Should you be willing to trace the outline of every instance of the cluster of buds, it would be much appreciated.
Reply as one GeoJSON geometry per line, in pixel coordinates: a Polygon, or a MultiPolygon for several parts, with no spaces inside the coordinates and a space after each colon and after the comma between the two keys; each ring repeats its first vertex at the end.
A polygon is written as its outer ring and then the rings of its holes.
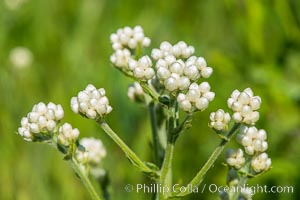
{"type": "Polygon", "coordinates": [[[259,173],[263,171],[267,171],[271,166],[271,160],[268,156],[267,153],[262,153],[252,158],[251,162],[251,166],[253,170],[257,173],[259,173]]]}
{"type": "Polygon", "coordinates": [[[171,92],[177,90],[185,90],[189,87],[192,82],[196,82],[201,77],[205,78],[209,78],[213,72],[212,68],[207,66],[205,59],[202,57],[191,56],[185,61],[179,58],[179,60],[175,55],[169,54],[164,57],[157,60],[155,67],[157,71],[157,77],[162,84],[164,85],[167,90],[171,92]]]}
{"type": "Polygon", "coordinates": [[[73,129],[71,125],[68,123],[64,123],[59,129],[58,131],[57,142],[62,145],[66,147],[75,142],[78,139],[80,131],[76,128],[73,129]]]}
{"type": "Polygon", "coordinates": [[[195,50],[193,46],[189,46],[183,41],[181,41],[174,45],[174,46],[169,43],[170,42],[165,41],[160,44],[160,48],[159,49],[155,48],[152,51],[151,55],[154,60],[158,61],[159,59],[163,59],[168,56],[170,55],[174,55],[177,58],[183,58],[185,59],[189,57],[193,54],[195,50]]]}
{"type": "Polygon", "coordinates": [[[210,127],[218,131],[228,130],[228,125],[231,119],[230,114],[226,112],[222,109],[218,109],[216,112],[212,112],[210,115],[210,127]]]}
{"type": "Polygon", "coordinates": [[[243,147],[244,145],[245,150],[248,155],[252,155],[257,152],[262,152],[266,151],[268,147],[268,143],[266,141],[267,138],[266,131],[262,129],[258,130],[257,129],[257,128],[253,126],[249,127],[243,126],[245,127],[242,127],[240,132],[237,136],[237,140],[243,147]]]}
{"type": "Polygon", "coordinates": [[[147,47],[150,45],[151,41],[148,37],[145,37],[143,29],[139,26],[133,27],[135,28],[126,27],[118,29],[116,33],[111,34],[110,39],[112,44],[112,48],[113,48],[115,52],[113,54],[110,59],[111,61],[116,67],[128,69],[128,61],[132,59],[133,59],[132,54],[132,50],[143,47],[147,47]]]}
{"type": "Polygon", "coordinates": [[[155,72],[153,68],[152,67],[152,63],[151,59],[147,56],[143,56],[137,61],[133,59],[131,59],[128,61],[128,65],[129,69],[133,72],[133,76],[138,79],[143,80],[148,80],[152,79],[155,74],[155,72]]]}
{"type": "Polygon", "coordinates": [[[83,164],[87,164],[91,167],[98,167],[104,157],[106,156],[106,151],[102,142],[100,141],[102,140],[97,139],[90,137],[92,138],[82,138],[79,142],[80,146],[77,148],[76,153],[76,158],[79,163],[83,164]]]}
{"type": "MultiPolygon", "coordinates": [[[[181,106],[185,111],[190,112],[196,110],[204,110],[208,105],[209,101],[213,100],[214,96],[214,93],[205,91],[201,94],[198,90],[199,95],[198,99],[195,101],[189,98],[184,97],[185,94],[177,95],[181,92],[185,92],[193,88],[200,78],[209,78],[213,72],[212,68],[207,66],[206,60],[202,57],[194,56],[195,48],[182,41],[179,42],[174,45],[166,41],[162,42],[159,48],[152,49],[151,58],[147,56],[143,56],[139,54],[138,48],[150,46],[150,38],[144,36],[143,30],[139,26],[132,29],[128,27],[119,30],[111,36],[112,47],[115,51],[111,57],[111,61],[116,67],[121,68],[123,72],[128,73],[140,81],[148,81],[148,84],[155,82],[158,86],[159,93],[166,92],[182,101],[181,106]]],[[[205,81],[203,84],[208,85],[205,81]]]]}
{"type": "Polygon", "coordinates": [[[226,161],[228,165],[234,167],[236,169],[240,169],[245,163],[244,153],[243,153],[242,149],[232,150],[234,149],[228,149],[226,152],[225,157],[226,155],[226,161]]]}
{"type": "Polygon", "coordinates": [[[64,117],[64,113],[63,109],[61,105],[57,105],[51,102],[46,105],[46,104],[41,102],[33,106],[32,111],[27,114],[27,117],[23,117],[21,121],[21,126],[18,130],[18,134],[24,138],[24,140],[29,141],[44,141],[48,140],[52,137],[53,133],[57,127],[57,125],[62,118],[64,117]]]}
{"type": "Polygon", "coordinates": [[[186,94],[180,93],[177,98],[177,101],[180,108],[187,112],[192,112],[196,110],[200,110],[201,111],[205,110],[208,106],[210,101],[214,100],[215,93],[210,91],[210,86],[208,82],[203,82],[200,84],[192,83],[189,88],[186,94]]]}
{"type": "Polygon", "coordinates": [[[246,88],[243,92],[241,92],[237,90],[233,91],[231,98],[228,99],[227,103],[229,108],[233,110],[234,112],[233,116],[232,117],[235,122],[240,123],[244,123],[249,125],[253,125],[258,121],[259,117],[259,112],[257,111],[260,107],[261,103],[261,98],[258,96],[254,96],[253,92],[250,88],[246,88]]]}
{"type": "Polygon", "coordinates": [[[91,84],[89,84],[85,89],[85,90],[79,92],[77,96],[78,97],[72,97],[71,102],[71,108],[74,113],[78,113],[90,119],[97,119],[106,115],[112,111],[112,107],[109,105],[109,101],[107,97],[105,96],[105,92],[104,88],[96,89],[96,87],[91,84]]]}
{"type": "Polygon", "coordinates": [[[144,96],[145,94],[142,87],[138,82],[134,82],[133,84],[128,87],[128,92],[127,94],[129,99],[136,102],[143,102],[144,100],[144,96]]]}
{"type": "Polygon", "coordinates": [[[126,27],[118,29],[116,33],[111,34],[110,39],[112,44],[112,48],[115,50],[123,49],[125,48],[136,49],[138,46],[147,47],[149,46],[151,41],[150,38],[146,37],[145,38],[144,32],[141,26],[135,26],[134,28],[126,27]]]}

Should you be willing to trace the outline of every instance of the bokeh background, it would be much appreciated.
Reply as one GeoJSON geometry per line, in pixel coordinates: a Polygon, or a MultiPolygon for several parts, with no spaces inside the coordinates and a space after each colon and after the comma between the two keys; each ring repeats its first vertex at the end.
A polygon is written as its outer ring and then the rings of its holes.
{"type": "MultiPolygon", "coordinates": [[[[89,83],[106,89],[114,110],[108,117],[108,121],[120,136],[145,160],[151,160],[149,119],[146,108],[136,105],[127,99],[127,87],[131,82],[110,65],[109,58],[112,52],[109,37],[118,27],[141,25],[152,40],[151,47],[156,47],[165,39],[173,43],[183,40],[195,47],[197,55],[205,57],[208,64],[214,68],[214,75],[208,80],[216,94],[216,98],[207,110],[195,116],[194,126],[179,139],[176,145],[174,164],[175,181],[179,183],[187,183],[200,168],[218,143],[219,139],[207,126],[210,112],[220,108],[227,109],[226,100],[234,89],[243,89],[250,86],[262,99],[261,118],[257,126],[267,130],[269,145],[268,153],[272,159],[273,167],[271,171],[249,182],[250,185],[293,186],[295,192],[287,194],[256,194],[253,199],[291,200],[300,198],[300,25],[300,0],[258,0],[190,1],[180,0],[176,1],[166,0],[162,1],[116,0],[111,1],[97,0],[76,1],[72,0],[1,0],[0,5],[0,187],[0,200],[45,200],[60,199],[69,200],[90,199],[89,195],[66,163],[60,153],[46,145],[25,142],[15,134],[22,116],[29,112],[34,104],[41,101],[61,103],[65,110],[65,120],[79,128],[82,136],[91,136],[100,138],[104,143],[108,153],[104,165],[110,175],[112,199],[125,200],[150,199],[150,195],[131,193],[126,193],[123,187],[127,184],[149,183],[145,177],[132,167],[119,149],[99,128],[95,123],[72,113],[69,107],[70,98],[89,83]]],[[[222,164],[222,156],[207,175],[204,183],[209,184],[225,185],[226,168],[222,164]]],[[[219,194],[207,192],[203,194],[195,194],[185,199],[217,199],[219,194]]]]}

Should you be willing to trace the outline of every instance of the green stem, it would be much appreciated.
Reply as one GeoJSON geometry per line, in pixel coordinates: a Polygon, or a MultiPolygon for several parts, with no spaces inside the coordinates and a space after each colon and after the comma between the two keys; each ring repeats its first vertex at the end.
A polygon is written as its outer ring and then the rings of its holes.
{"type": "Polygon", "coordinates": [[[162,184],[163,188],[168,188],[170,192],[162,193],[160,195],[160,199],[166,199],[171,195],[172,181],[172,164],[174,149],[175,142],[176,138],[176,134],[174,134],[174,130],[178,125],[178,117],[179,119],[177,102],[175,100],[169,107],[168,111],[167,130],[167,144],[163,164],[161,168],[161,172],[160,183],[162,184]]]}
{"type": "MultiPolygon", "coordinates": [[[[98,195],[94,187],[90,181],[86,172],[82,167],[84,166],[80,166],[74,158],[71,159],[73,160],[70,160],[71,165],[74,170],[79,177],[82,182],[90,194],[93,200],[104,200],[103,198],[98,195]]],[[[101,194],[100,194],[101,196],[103,195],[101,194]]]]}
{"type": "Polygon", "coordinates": [[[118,146],[122,149],[126,156],[132,164],[143,172],[150,176],[151,178],[155,178],[158,176],[156,171],[155,171],[150,168],[133,152],[119,137],[110,127],[105,121],[103,118],[102,120],[98,121],[99,125],[118,146]]]}
{"type": "MultiPolygon", "coordinates": [[[[188,185],[190,187],[198,187],[201,183],[203,181],[204,177],[208,171],[213,165],[221,153],[224,149],[225,146],[232,137],[236,131],[240,126],[240,124],[235,124],[232,128],[227,135],[227,139],[222,139],[220,143],[213,152],[209,158],[204,165],[197,174],[188,185]]],[[[192,192],[188,190],[184,191],[186,192],[182,192],[176,195],[176,197],[182,197],[190,194],[192,192]]]]}
{"type": "Polygon", "coordinates": [[[139,81],[139,82],[145,93],[152,97],[154,99],[152,100],[159,101],[159,97],[160,95],[145,82],[139,81]]]}
{"type": "MultiPolygon", "coordinates": [[[[174,150],[174,143],[170,142],[167,143],[167,144],[164,161],[163,160],[163,165],[161,169],[161,173],[160,182],[162,184],[163,188],[168,188],[170,191],[172,187],[172,162],[174,150]]],[[[160,193],[160,199],[168,199],[166,198],[170,195],[167,191],[167,193],[160,193]]]]}
{"type": "Polygon", "coordinates": [[[155,110],[155,105],[153,101],[149,104],[150,119],[151,123],[152,137],[153,146],[154,156],[154,163],[158,166],[162,165],[161,164],[160,159],[160,145],[159,141],[158,134],[157,120],[155,110]]]}

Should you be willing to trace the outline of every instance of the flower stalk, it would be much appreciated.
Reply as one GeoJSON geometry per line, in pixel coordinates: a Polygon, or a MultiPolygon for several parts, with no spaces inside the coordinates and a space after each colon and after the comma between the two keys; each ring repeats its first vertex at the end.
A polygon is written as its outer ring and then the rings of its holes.
{"type": "MultiPolygon", "coordinates": [[[[209,158],[204,165],[196,175],[191,181],[188,185],[195,187],[199,186],[202,182],[205,176],[208,171],[213,165],[222,152],[224,150],[225,146],[233,136],[234,134],[239,128],[241,124],[236,123],[227,134],[227,139],[222,139],[220,143],[213,152],[209,158]]],[[[192,192],[187,190],[176,195],[176,197],[181,197],[189,195],[192,192]]]]}
{"type": "Polygon", "coordinates": [[[72,158],[70,161],[70,163],[73,169],[79,177],[81,181],[84,185],[91,196],[93,200],[105,200],[102,197],[101,191],[99,191],[100,195],[97,193],[88,176],[84,167],[77,162],[76,159],[72,158]]]}
{"type": "Polygon", "coordinates": [[[98,121],[98,123],[100,126],[107,134],[122,150],[125,154],[126,156],[133,165],[146,174],[151,178],[156,179],[158,176],[157,172],[153,169],[152,169],[135,154],[126,144],[111,128],[106,122],[104,119],[102,119],[98,121]]]}

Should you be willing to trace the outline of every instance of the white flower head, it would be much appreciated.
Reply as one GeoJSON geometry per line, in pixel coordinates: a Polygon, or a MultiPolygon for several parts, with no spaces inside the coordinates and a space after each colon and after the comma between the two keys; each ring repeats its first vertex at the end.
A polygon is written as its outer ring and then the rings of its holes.
{"type": "Polygon", "coordinates": [[[220,109],[215,112],[212,112],[210,115],[210,126],[214,129],[219,131],[223,130],[227,130],[228,128],[228,123],[229,123],[231,119],[230,114],[225,112],[224,110],[220,109]]]}
{"type": "Polygon", "coordinates": [[[234,113],[232,117],[235,122],[240,123],[244,123],[249,125],[253,125],[258,121],[259,117],[259,112],[257,111],[260,107],[261,103],[261,98],[258,96],[254,96],[253,92],[250,88],[246,88],[243,92],[241,92],[237,90],[233,91],[233,92],[227,102],[229,108],[233,110],[234,113]]]}
{"type": "Polygon", "coordinates": [[[129,50],[127,49],[119,49],[117,50],[111,55],[110,60],[114,65],[115,66],[119,68],[129,69],[128,68],[128,63],[131,58],[131,54],[129,50]]]}
{"type": "Polygon", "coordinates": [[[262,153],[258,155],[253,158],[252,158],[251,162],[251,166],[254,171],[258,173],[260,173],[260,172],[268,170],[271,166],[271,160],[268,156],[267,153],[262,153]]]}
{"type": "Polygon", "coordinates": [[[149,38],[144,35],[144,31],[141,26],[135,26],[134,28],[128,27],[126,27],[118,29],[116,33],[111,34],[110,39],[112,44],[112,48],[116,51],[120,49],[128,48],[131,49],[135,49],[139,47],[147,47],[149,46],[151,42],[150,38],[149,38]]]}
{"type": "Polygon", "coordinates": [[[268,144],[266,140],[267,138],[266,131],[262,129],[258,130],[255,126],[248,127],[245,126],[241,128],[240,132],[237,136],[237,140],[240,144],[244,146],[245,150],[245,151],[248,155],[252,155],[257,152],[263,152],[267,150],[268,146],[268,144]]]}
{"type": "Polygon", "coordinates": [[[180,93],[177,97],[177,101],[179,105],[180,108],[187,112],[192,112],[196,110],[198,110],[202,111],[206,109],[211,101],[215,98],[215,93],[210,91],[210,86],[208,82],[203,82],[200,84],[192,83],[189,87],[189,88],[186,94],[180,93]]]}
{"type": "Polygon", "coordinates": [[[10,61],[14,67],[20,69],[28,67],[31,65],[32,65],[33,59],[33,55],[31,51],[28,48],[24,47],[16,47],[10,51],[9,58],[10,61]]]}
{"type": "Polygon", "coordinates": [[[69,123],[65,123],[59,128],[58,133],[57,140],[59,144],[62,144],[64,146],[68,146],[74,142],[76,141],[79,136],[80,131],[76,128],[73,129],[71,125],[69,123]]]}
{"type": "Polygon", "coordinates": [[[143,102],[144,100],[144,96],[145,94],[142,87],[141,86],[138,82],[134,82],[133,84],[128,87],[128,93],[127,93],[130,100],[137,102],[143,102]]]}
{"type": "Polygon", "coordinates": [[[112,111],[112,107],[109,105],[109,101],[105,94],[105,90],[103,88],[97,89],[94,85],[90,84],[85,88],[85,90],[79,92],[77,96],[78,97],[72,97],[71,102],[71,108],[74,113],[78,113],[83,115],[90,119],[98,119],[99,117],[103,117],[108,114],[112,111]]]}
{"type": "Polygon", "coordinates": [[[226,161],[228,165],[234,167],[235,169],[239,169],[245,164],[245,160],[243,152],[241,149],[234,150],[232,149],[228,149],[225,154],[226,158],[226,161]]]}
{"type": "MultiPolygon", "coordinates": [[[[164,86],[167,91],[171,92],[178,91],[182,91],[188,89],[191,83],[196,82],[201,78],[206,78],[210,77],[213,71],[212,68],[206,66],[206,62],[203,57],[199,57],[193,56],[186,58],[180,54],[174,54],[172,50],[175,46],[178,47],[178,45],[173,46],[167,42],[163,42],[160,47],[160,49],[154,49],[152,52],[152,57],[157,61],[155,66],[157,78],[164,86]]],[[[186,46],[184,42],[179,42],[180,46],[186,46]]],[[[193,53],[189,54],[189,56],[193,53]]]]}
{"type": "Polygon", "coordinates": [[[104,146],[101,140],[90,137],[91,138],[82,138],[79,143],[84,149],[82,150],[77,148],[76,153],[76,158],[80,163],[84,164],[88,164],[92,167],[95,167],[99,165],[104,157],[106,156],[106,151],[104,146]]]}
{"type": "Polygon", "coordinates": [[[52,137],[53,133],[57,127],[58,122],[64,117],[64,112],[62,106],[59,104],[57,105],[51,102],[47,104],[41,102],[33,106],[32,111],[27,114],[27,116],[22,118],[21,122],[21,126],[18,130],[18,134],[24,138],[24,140],[31,141],[44,141],[48,140],[52,137]]]}
{"type": "Polygon", "coordinates": [[[155,72],[153,68],[152,67],[152,62],[149,56],[143,56],[137,61],[133,59],[130,59],[128,63],[129,67],[129,69],[133,72],[133,76],[138,79],[143,80],[149,80],[153,78],[155,74],[155,72]]]}
{"type": "Polygon", "coordinates": [[[184,41],[179,41],[177,44],[173,45],[166,41],[165,41],[160,44],[160,48],[158,50],[157,48],[152,50],[151,57],[155,60],[163,59],[170,55],[171,55],[179,59],[186,59],[191,56],[194,52],[195,50],[193,46],[191,46],[187,45],[184,41]]]}

